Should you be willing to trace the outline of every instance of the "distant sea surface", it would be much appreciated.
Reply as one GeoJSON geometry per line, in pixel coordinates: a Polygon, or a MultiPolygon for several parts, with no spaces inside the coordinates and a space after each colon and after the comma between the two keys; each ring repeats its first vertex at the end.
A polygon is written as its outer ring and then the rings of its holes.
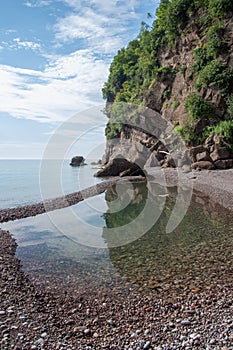
{"type": "Polygon", "coordinates": [[[75,192],[86,187],[91,186],[101,181],[93,176],[97,171],[96,167],[90,164],[82,167],[71,167],[68,160],[63,161],[59,172],[53,173],[53,169],[57,169],[58,164],[56,160],[48,160],[48,166],[43,163],[43,173],[41,174],[41,160],[0,160],[0,209],[5,208],[34,203],[46,198],[46,188],[48,188],[48,193],[47,198],[56,197],[62,195],[55,187],[55,185],[53,190],[53,178],[60,182],[60,187],[64,194],[75,192]],[[43,198],[41,194],[41,185],[42,187],[43,198]],[[48,167],[48,174],[46,174],[46,170],[48,167]]]}

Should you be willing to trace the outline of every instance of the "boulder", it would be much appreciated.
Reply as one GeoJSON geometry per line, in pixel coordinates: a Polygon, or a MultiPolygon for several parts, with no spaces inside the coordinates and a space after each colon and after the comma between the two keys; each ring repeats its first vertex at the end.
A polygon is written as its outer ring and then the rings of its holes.
{"type": "Polygon", "coordinates": [[[190,149],[190,156],[192,163],[198,162],[197,161],[197,154],[200,153],[206,152],[206,150],[204,146],[200,145],[199,146],[193,147],[190,149]]]}
{"type": "Polygon", "coordinates": [[[96,177],[115,176],[119,176],[144,175],[144,173],[140,167],[137,164],[133,163],[122,157],[118,157],[109,161],[105,167],[97,172],[95,175],[96,177]]]}
{"type": "Polygon", "coordinates": [[[214,162],[215,165],[217,169],[223,169],[221,170],[229,169],[233,168],[233,159],[227,159],[223,160],[218,160],[214,162]]]}
{"type": "Polygon", "coordinates": [[[208,161],[200,161],[193,163],[192,166],[193,169],[200,170],[204,169],[207,170],[211,170],[215,169],[215,165],[212,162],[208,161]]]}
{"type": "Polygon", "coordinates": [[[208,151],[206,150],[200,153],[197,153],[196,156],[196,160],[197,162],[202,161],[211,161],[211,159],[208,151]]]}
{"type": "Polygon", "coordinates": [[[222,147],[215,145],[215,149],[213,151],[210,155],[212,160],[215,161],[219,160],[230,159],[231,155],[231,154],[230,150],[226,147],[222,147]]]}
{"type": "Polygon", "coordinates": [[[70,165],[73,166],[81,166],[85,165],[84,161],[85,161],[84,157],[80,156],[76,156],[72,158],[71,161],[70,165]]]}

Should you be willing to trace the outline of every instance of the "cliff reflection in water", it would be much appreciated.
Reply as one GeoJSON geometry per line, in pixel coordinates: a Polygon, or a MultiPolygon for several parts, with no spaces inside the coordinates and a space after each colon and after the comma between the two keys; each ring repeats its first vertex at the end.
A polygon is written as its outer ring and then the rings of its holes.
{"type": "MultiPolygon", "coordinates": [[[[233,281],[233,235],[232,222],[220,216],[220,212],[212,202],[199,195],[193,195],[193,200],[183,221],[172,233],[166,234],[165,229],[175,203],[176,189],[165,189],[152,182],[150,190],[154,195],[150,201],[151,213],[160,211],[161,215],[151,228],[133,242],[133,236],[137,237],[137,232],[125,232],[131,239],[131,243],[117,247],[113,245],[113,238],[110,229],[125,225],[132,221],[144,210],[147,200],[148,190],[145,184],[134,184],[134,192],[130,194],[131,200],[127,207],[120,211],[113,212],[114,203],[129,201],[129,193],[123,192],[118,196],[113,190],[107,190],[106,197],[109,209],[104,215],[106,226],[103,230],[103,237],[108,245],[110,258],[115,268],[120,275],[126,277],[128,281],[159,292],[175,293],[180,291],[197,292],[215,287],[219,284],[231,286],[233,281]],[[167,191],[169,195],[165,196],[167,191]]],[[[144,225],[146,228],[146,221],[140,220],[138,230],[142,231],[144,225]]]]}

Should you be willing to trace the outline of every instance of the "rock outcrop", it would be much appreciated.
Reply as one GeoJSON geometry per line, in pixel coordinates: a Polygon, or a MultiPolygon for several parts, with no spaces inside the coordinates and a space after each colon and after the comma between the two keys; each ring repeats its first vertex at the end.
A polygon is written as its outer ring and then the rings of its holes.
{"type": "MultiPolygon", "coordinates": [[[[204,8],[199,2],[171,0],[167,2],[161,2],[152,29],[141,33],[138,38],[129,43],[128,47],[120,50],[114,59],[110,71],[109,78],[103,89],[103,96],[107,101],[107,114],[109,118],[106,130],[107,146],[103,161],[104,165],[114,158],[117,154],[121,154],[130,162],[137,164],[142,168],[153,166],[169,167],[184,166],[186,171],[192,162],[194,169],[226,169],[232,167],[233,163],[232,147],[233,143],[233,24],[233,6],[228,2],[213,3],[208,1],[204,8]],[[185,152],[174,144],[171,148],[168,140],[161,139],[160,134],[155,135],[153,126],[150,130],[126,125],[120,120],[115,121],[114,114],[116,108],[108,109],[111,102],[142,105],[151,111],[162,115],[165,120],[170,123],[191,151],[185,152]],[[173,20],[171,28],[163,16],[169,13],[173,20]],[[113,142],[112,138],[120,138],[119,143],[113,142]],[[145,53],[145,58],[140,56],[140,52],[145,53]],[[166,36],[170,29],[170,37],[166,36]]],[[[132,113],[132,120],[136,120],[137,116],[132,113]]],[[[117,113],[118,118],[122,113],[117,113]]]]}
{"type": "Polygon", "coordinates": [[[144,176],[144,173],[142,169],[138,165],[134,163],[129,161],[120,155],[117,155],[117,156],[110,160],[104,168],[98,171],[95,175],[96,177],[117,176],[123,177],[126,176],[144,176]]]}
{"type": "Polygon", "coordinates": [[[108,140],[105,153],[102,162],[105,166],[95,175],[100,177],[109,176],[121,176],[143,174],[143,170],[149,167],[160,167],[164,168],[171,167],[171,168],[180,167],[186,172],[192,169],[199,170],[205,169],[209,170],[218,169],[228,169],[233,167],[233,155],[228,146],[216,135],[207,138],[204,144],[190,148],[184,147],[180,149],[174,149],[173,144],[175,143],[179,144],[180,139],[177,141],[173,139],[172,144],[169,144],[169,138],[165,139],[164,143],[153,136],[136,129],[126,127],[121,133],[119,139],[108,140]]]}

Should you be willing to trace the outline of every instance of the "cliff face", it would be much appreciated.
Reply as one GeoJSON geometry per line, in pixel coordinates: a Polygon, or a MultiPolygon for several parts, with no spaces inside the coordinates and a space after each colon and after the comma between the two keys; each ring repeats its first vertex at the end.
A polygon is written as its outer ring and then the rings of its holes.
{"type": "Polygon", "coordinates": [[[190,158],[184,150],[169,147],[152,132],[144,131],[119,121],[119,113],[116,121],[113,113],[107,114],[110,118],[106,129],[107,145],[103,163],[105,164],[112,158],[120,154],[133,162],[142,156],[141,147],[151,150],[147,159],[139,162],[146,166],[175,166],[171,155],[179,153],[180,164],[185,164],[188,157],[195,163],[194,167],[212,169],[216,168],[225,169],[233,166],[233,15],[233,7],[232,2],[225,0],[204,0],[203,4],[199,1],[180,0],[162,1],[157,11],[157,17],[151,30],[144,29],[136,40],[132,41],[127,48],[119,51],[111,66],[109,78],[103,90],[103,94],[108,103],[140,104],[151,110],[161,114],[173,127],[173,134],[179,135],[190,150],[190,158]]]}
{"type": "MultiPolygon", "coordinates": [[[[147,91],[144,96],[144,101],[146,106],[161,113],[164,117],[173,122],[183,125],[187,117],[188,110],[185,106],[187,98],[191,94],[197,93],[196,83],[197,73],[193,72],[196,61],[194,52],[207,44],[207,37],[203,34],[203,30],[192,21],[186,28],[176,44],[176,48],[166,49],[159,54],[159,60],[162,67],[168,67],[173,71],[175,76],[167,75],[162,82],[155,80],[147,91]]],[[[202,87],[199,92],[199,96],[213,105],[215,116],[222,120],[227,112],[227,107],[226,100],[218,87],[210,85],[202,87]]],[[[222,46],[227,48],[218,58],[222,64],[233,68],[233,18],[223,20],[221,42],[222,46]]],[[[233,93],[233,86],[230,92],[233,93]]],[[[217,57],[215,61],[217,62],[217,57]]]]}

